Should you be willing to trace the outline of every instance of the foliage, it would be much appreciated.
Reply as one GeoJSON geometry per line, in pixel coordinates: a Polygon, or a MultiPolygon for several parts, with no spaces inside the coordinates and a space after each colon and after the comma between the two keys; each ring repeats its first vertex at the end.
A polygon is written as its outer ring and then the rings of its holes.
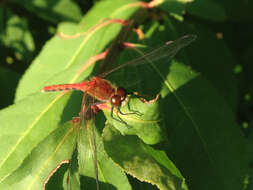
{"type": "Polygon", "coordinates": [[[99,1],[47,0],[23,1],[2,1],[0,9],[0,45],[1,50],[0,81],[2,88],[0,106],[0,189],[96,189],[89,128],[96,136],[98,173],[100,189],[185,189],[204,190],[212,189],[235,190],[252,189],[252,122],[252,101],[253,85],[251,60],[252,56],[252,17],[253,5],[251,1],[185,0],[155,0],[147,3],[134,0],[103,0],[99,1]],[[125,41],[138,44],[139,52],[144,52],[188,34],[197,35],[197,39],[178,53],[174,59],[163,58],[151,64],[144,64],[133,67],[125,67],[110,74],[108,78],[115,86],[123,86],[130,92],[137,92],[142,95],[146,95],[151,102],[143,102],[133,94],[129,96],[129,102],[121,108],[123,113],[137,111],[142,114],[124,115],[120,116],[130,127],[111,118],[110,104],[106,104],[102,112],[95,116],[95,123],[91,121],[79,125],[72,120],[80,111],[82,93],[68,91],[66,92],[42,93],[41,89],[48,85],[80,82],[94,76],[101,67],[90,61],[108,47],[112,47],[107,57],[102,63],[102,68],[115,67],[139,55],[130,48],[121,50],[114,41],[125,41]],[[144,34],[144,39],[131,29],[131,20],[144,34]],[[153,99],[159,93],[159,100],[153,99]]]}

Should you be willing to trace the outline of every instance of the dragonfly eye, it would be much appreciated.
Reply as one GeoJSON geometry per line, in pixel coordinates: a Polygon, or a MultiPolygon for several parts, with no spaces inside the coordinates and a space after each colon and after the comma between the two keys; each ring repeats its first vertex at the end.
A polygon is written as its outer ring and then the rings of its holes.
{"type": "Polygon", "coordinates": [[[125,100],[126,96],[126,90],[124,88],[120,87],[118,87],[115,94],[119,96],[120,96],[121,99],[120,100],[121,102],[125,100]]]}
{"type": "Polygon", "coordinates": [[[121,100],[121,96],[117,95],[113,95],[111,98],[111,104],[114,106],[119,107],[120,106],[122,101],[121,100]]]}

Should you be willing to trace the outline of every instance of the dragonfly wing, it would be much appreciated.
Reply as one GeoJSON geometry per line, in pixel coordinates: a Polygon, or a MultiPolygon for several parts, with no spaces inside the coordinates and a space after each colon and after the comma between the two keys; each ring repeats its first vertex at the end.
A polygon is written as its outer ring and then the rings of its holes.
{"type": "Polygon", "coordinates": [[[83,99],[82,106],[80,114],[80,129],[78,141],[78,156],[79,168],[80,174],[91,177],[95,177],[96,181],[96,186],[97,190],[99,189],[98,178],[97,156],[96,136],[94,119],[95,113],[93,113],[92,106],[94,103],[94,98],[91,97],[86,94],[84,94],[83,99]]]}
{"type": "Polygon", "coordinates": [[[174,41],[169,41],[167,42],[162,46],[150,52],[145,54],[145,55],[135,59],[125,64],[135,65],[139,64],[143,64],[147,62],[148,59],[151,62],[153,62],[167,57],[169,59],[175,56],[178,52],[178,51],[187,46],[196,39],[196,36],[194,35],[186,35],[174,41]]]}
{"type": "Polygon", "coordinates": [[[72,157],[70,161],[69,166],[67,173],[66,186],[64,189],[71,190],[76,190],[80,189],[80,182],[78,170],[78,166],[77,153],[77,147],[76,147],[73,153],[72,157]]]}
{"type": "MultiPolygon", "coordinates": [[[[174,41],[169,41],[160,47],[157,48],[147,53],[146,53],[139,57],[123,64],[103,74],[102,77],[104,77],[109,74],[126,66],[136,66],[136,65],[148,63],[160,60],[161,59],[166,58],[170,59],[175,56],[178,52],[178,51],[187,46],[197,38],[196,35],[186,35],[174,41]]],[[[141,51],[138,51],[136,48],[137,52],[139,52],[141,51]]]]}
{"type": "Polygon", "coordinates": [[[89,143],[92,150],[92,156],[93,160],[94,168],[95,173],[96,181],[97,190],[99,190],[98,175],[98,167],[97,150],[96,139],[95,126],[93,122],[93,125],[89,125],[88,133],[89,139],[89,143]]]}

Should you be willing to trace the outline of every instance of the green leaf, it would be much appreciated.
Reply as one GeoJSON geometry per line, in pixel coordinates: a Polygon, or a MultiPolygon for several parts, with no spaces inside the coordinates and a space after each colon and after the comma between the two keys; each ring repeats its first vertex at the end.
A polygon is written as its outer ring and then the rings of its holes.
{"type": "Polygon", "coordinates": [[[32,1],[26,0],[21,0],[16,2],[23,7],[32,12],[40,17],[52,22],[57,23],[61,21],[66,21],[79,22],[81,18],[82,14],[80,9],[76,3],[74,1],[70,0],[49,0],[51,1],[37,0],[32,1]]]}
{"type": "MultiPolygon", "coordinates": [[[[51,172],[53,173],[52,177],[51,175],[49,181],[47,181],[46,185],[46,189],[54,189],[61,190],[65,189],[62,187],[67,184],[66,181],[67,183],[67,178],[63,178],[65,177],[65,174],[68,168],[69,164],[63,162],[63,163],[58,164],[57,166],[59,167],[55,173],[51,172]]],[[[70,161],[71,163],[71,160],[70,161]]]]}
{"type": "MultiPolygon", "coordinates": [[[[55,95],[35,94],[32,96],[28,97],[9,107],[0,111],[0,130],[2,131],[0,135],[1,142],[0,145],[1,150],[0,157],[0,177],[1,181],[5,179],[12,172],[17,168],[32,150],[34,148],[38,145],[38,143],[48,136],[52,131],[56,129],[57,125],[62,119],[58,117],[52,117],[53,114],[62,114],[67,101],[69,100],[69,95],[62,97],[59,94],[57,99],[55,95]],[[61,101],[57,101],[60,97],[61,97],[61,101]],[[52,102],[54,105],[52,108],[52,102]]],[[[69,108],[73,111],[73,108],[69,108]]],[[[64,114],[66,118],[66,114],[64,114]]]]}
{"type": "MultiPolygon", "coordinates": [[[[57,35],[47,42],[40,54],[33,62],[29,69],[27,70],[20,83],[16,93],[16,101],[19,100],[32,93],[37,92],[45,86],[50,84],[71,83],[77,82],[85,79],[92,72],[93,64],[80,73],[80,71],[91,57],[96,55],[103,50],[108,43],[118,35],[122,25],[115,23],[104,25],[100,25],[92,29],[86,34],[74,39],[62,39],[57,35]]],[[[107,7],[116,18],[127,19],[138,9],[135,7],[131,7],[122,11],[118,11],[129,1],[121,1],[121,5],[117,4],[114,6],[107,7]],[[118,17],[116,13],[120,14],[118,17]]],[[[88,15],[83,18],[88,17],[85,24],[93,27],[98,24],[96,20],[88,19],[92,13],[96,15],[99,11],[101,16],[102,10],[98,8],[90,11],[88,15]]],[[[62,33],[69,34],[68,31],[77,32],[84,32],[74,24],[67,24],[69,25],[64,25],[62,33]]],[[[105,17],[100,19],[100,24],[104,23],[101,20],[109,17],[105,17]]],[[[108,2],[106,1],[102,1],[101,4],[108,2]]]]}
{"type": "MultiPolygon", "coordinates": [[[[233,53],[226,43],[226,38],[222,39],[217,39],[216,33],[212,31],[212,28],[208,26],[204,26],[195,22],[192,26],[192,24],[181,23],[175,22],[171,19],[165,17],[165,21],[162,25],[155,22],[149,27],[152,28],[152,32],[150,32],[151,29],[148,30],[150,47],[155,45],[153,44],[159,43],[156,41],[165,41],[168,37],[168,33],[172,36],[176,36],[185,34],[197,34],[197,39],[192,43],[176,56],[179,61],[188,65],[194,70],[199,73],[205,78],[212,83],[213,86],[219,93],[227,102],[230,107],[235,111],[239,102],[238,101],[238,84],[237,77],[234,72],[234,68],[237,63],[235,57],[233,53]],[[189,60],[187,62],[182,55],[186,55],[189,60]],[[161,31],[160,31],[162,27],[165,28],[161,31]]],[[[151,82],[148,82],[144,85],[146,89],[149,86],[153,86],[149,90],[150,93],[159,83],[147,85],[151,82]]],[[[142,81],[150,81],[148,77],[142,81]]],[[[159,70],[166,70],[165,67],[159,70]]],[[[164,75],[167,76],[166,72],[164,75]]],[[[167,72],[169,69],[167,67],[167,72]]]]}
{"type": "MultiPolygon", "coordinates": [[[[109,19],[128,19],[132,17],[140,7],[138,6],[137,6],[132,5],[139,1],[135,0],[120,0],[122,1],[114,0],[102,0],[104,1],[97,2],[93,7],[82,19],[80,23],[80,27],[85,31],[95,25],[94,24],[94,23],[98,23],[102,20],[109,19]]],[[[105,33],[105,37],[109,37],[110,35],[111,34],[105,33]]]]}
{"type": "Polygon", "coordinates": [[[163,112],[168,114],[165,118],[167,129],[167,134],[172,147],[168,147],[167,153],[173,157],[178,167],[181,171],[185,178],[189,179],[189,186],[194,189],[240,189],[242,188],[248,162],[244,139],[239,128],[235,122],[233,113],[225,101],[217,92],[210,83],[188,67],[176,61],[171,67],[169,75],[166,77],[165,86],[162,92],[162,100],[163,112]]]}
{"type": "MultiPolygon", "coordinates": [[[[80,73],[81,68],[85,67],[85,62],[92,56],[103,50],[106,45],[118,34],[121,28],[121,24],[109,24],[105,26],[99,27],[85,35],[73,40],[60,39],[59,36],[55,36],[44,48],[42,52],[36,59],[23,78],[17,91],[16,104],[0,111],[0,128],[3,132],[0,136],[1,142],[0,146],[3,151],[0,154],[0,178],[2,181],[12,173],[41,141],[47,137],[57,127],[59,123],[70,119],[77,114],[76,104],[80,106],[80,102],[76,101],[81,97],[69,100],[69,93],[35,94],[47,84],[54,84],[68,82],[73,82],[82,80],[90,74],[92,70],[91,66],[85,69],[80,73]],[[100,36],[104,36],[102,41],[100,36]],[[71,102],[68,107],[68,101],[71,102]]],[[[126,19],[136,11],[136,7],[131,7],[120,12],[122,19],[126,19]]],[[[116,11],[122,7],[111,7],[112,10],[116,11]]],[[[128,1],[122,2],[123,5],[130,2],[128,1]]],[[[72,25],[70,29],[76,30],[72,25]]],[[[118,16],[115,12],[113,16],[118,16]]],[[[97,24],[92,22],[93,26],[97,24]]]]}
{"type": "Polygon", "coordinates": [[[192,67],[195,71],[201,72],[202,76],[209,80],[218,92],[225,100],[234,112],[235,111],[239,102],[238,101],[238,84],[237,77],[234,72],[234,68],[237,63],[235,57],[233,53],[226,43],[225,39],[217,39],[216,33],[212,32],[211,28],[202,26],[196,23],[196,34],[199,36],[195,43],[192,44],[192,48],[186,49],[187,54],[192,67]]]}
{"type": "MultiPolygon", "coordinates": [[[[243,185],[248,162],[245,148],[245,144],[240,130],[235,121],[235,117],[231,108],[237,108],[235,103],[237,95],[236,79],[233,73],[233,58],[223,41],[219,41],[215,38],[215,34],[196,24],[196,27],[200,32],[196,41],[189,47],[185,48],[185,56],[179,56],[169,64],[165,61],[155,65],[159,71],[158,73],[147,71],[149,69],[139,68],[135,70],[141,71],[142,79],[140,85],[145,93],[157,93],[160,88],[162,96],[160,103],[162,108],[159,112],[164,114],[164,120],[167,130],[168,139],[171,144],[167,147],[166,151],[175,162],[185,178],[189,180],[188,185],[194,189],[240,189],[243,185]]],[[[168,34],[178,35],[178,31],[185,33],[192,30],[187,29],[185,23],[179,26],[168,19],[162,31],[157,25],[157,31],[152,28],[152,32],[149,37],[150,44],[154,45],[157,39],[167,39],[168,34]]],[[[135,81],[138,74],[134,76],[128,73],[135,81]]],[[[129,83],[128,78],[123,75],[125,80],[129,83]]]]}
{"type": "MultiPolygon", "coordinates": [[[[168,64],[168,60],[161,61],[153,68],[145,65],[134,68],[125,68],[114,73],[113,81],[116,85],[125,86],[128,91],[137,91],[142,94],[154,96],[160,92],[162,96],[160,100],[146,109],[146,105],[135,99],[130,100],[131,107],[144,113],[145,120],[135,115],[122,116],[122,119],[134,126],[129,129],[119,123],[109,119],[121,132],[114,131],[117,137],[117,142],[124,142],[125,137],[130,145],[135,148],[135,146],[149,159],[146,166],[144,161],[134,168],[128,168],[132,175],[166,188],[168,183],[159,181],[157,176],[148,175],[143,177],[144,172],[139,172],[139,168],[152,169],[149,165],[157,165],[170,177],[169,181],[180,186],[184,183],[183,175],[189,187],[196,190],[223,189],[242,189],[248,161],[243,138],[240,130],[235,121],[237,98],[237,92],[236,79],[232,73],[233,69],[234,59],[223,41],[215,40],[215,33],[209,31],[214,29],[191,22],[188,30],[187,21],[183,22],[181,26],[164,15],[159,22],[147,19],[142,24],[144,32],[149,31],[146,40],[153,48],[169,40],[173,40],[184,34],[198,32],[198,40],[168,64]],[[164,139],[168,143],[163,147],[169,157],[153,148],[143,143],[154,144],[164,139]],[[154,118],[156,128],[149,124],[147,128],[137,123],[154,118]],[[142,139],[136,138],[135,133],[142,139]],[[166,126],[164,131],[162,125],[166,126]],[[169,159],[173,160],[172,164],[169,159]]],[[[15,175],[23,161],[59,124],[76,116],[80,108],[80,96],[69,99],[69,93],[35,94],[46,85],[77,82],[86,79],[93,70],[91,66],[80,72],[84,65],[91,57],[104,50],[108,45],[118,34],[121,26],[117,24],[108,25],[95,30],[88,30],[92,27],[96,28],[106,18],[118,18],[129,19],[139,7],[128,6],[130,1],[101,1],[87,14],[80,25],[69,23],[60,24],[58,30],[69,35],[79,32],[88,32],[75,39],[61,39],[57,36],[47,43],[40,54],[25,74],[20,84],[16,98],[16,104],[0,112],[0,149],[0,178],[4,183],[15,175]]],[[[73,189],[81,189],[80,183],[95,179],[82,175],[80,179],[76,177],[77,169],[69,175],[70,169],[66,173],[64,180],[71,179],[73,189]]],[[[110,163],[123,164],[124,158],[121,154],[117,155],[111,148],[122,144],[117,143],[110,146],[104,147],[107,153],[113,153],[115,157],[110,163]],[[116,161],[117,156],[122,156],[116,161]]],[[[212,2],[213,10],[218,10],[220,18],[225,18],[218,4],[212,2]]],[[[119,64],[131,58],[124,52],[120,58],[119,64]]],[[[86,172],[86,166],[82,166],[82,173],[91,176],[95,176],[86,172]]],[[[219,20],[210,13],[210,18],[204,14],[206,19],[219,20]]],[[[123,106],[122,112],[128,111],[127,106],[123,106]]],[[[93,169],[92,160],[87,168],[93,169]]],[[[131,155],[137,154],[132,147],[131,155]]],[[[113,164],[108,164],[111,170],[113,164]]],[[[151,17],[152,11],[147,14],[151,17]]],[[[130,184],[124,181],[125,186],[130,184]]],[[[143,159],[142,155],[137,155],[143,159]]],[[[132,39],[137,37],[133,35],[132,39]]],[[[199,14],[191,13],[198,16],[199,14]]]]}
{"type": "Polygon", "coordinates": [[[140,141],[137,137],[129,135],[123,136],[111,125],[107,125],[103,131],[103,140],[105,149],[107,153],[119,166],[123,168],[125,172],[137,178],[141,181],[145,181],[155,185],[161,190],[172,189],[186,189],[183,178],[178,170],[175,166],[167,157],[162,151],[158,151],[140,141]]]}
{"type": "MultiPolygon", "coordinates": [[[[65,171],[65,175],[63,181],[68,183],[63,183],[63,185],[64,189],[69,190],[79,190],[81,188],[80,183],[80,178],[78,170],[78,162],[77,155],[78,157],[77,147],[76,147],[73,153],[72,157],[70,161],[69,167],[67,171],[66,173],[65,171]]],[[[60,181],[62,181],[62,179],[57,179],[60,181]]],[[[79,132],[79,128],[78,131],[76,132],[79,132]]]]}
{"type": "Polygon", "coordinates": [[[2,189],[6,188],[11,189],[42,189],[46,182],[60,166],[59,164],[66,163],[71,157],[73,150],[75,146],[77,132],[76,127],[72,122],[69,122],[64,125],[60,126],[52,133],[34,148],[30,155],[25,159],[20,167],[3,181],[0,184],[0,188],[2,189]]]}
{"type": "Polygon", "coordinates": [[[85,126],[81,126],[79,133],[78,146],[78,154],[79,172],[81,176],[81,183],[89,189],[95,189],[94,183],[89,182],[88,178],[95,178],[94,162],[93,157],[94,146],[90,144],[94,139],[96,142],[96,146],[97,162],[99,183],[101,189],[109,189],[113,188],[122,189],[131,189],[130,185],[126,176],[122,170],[107,156],[103,148],[99,133],[96,129],[96,127],[92,121],[88,121],[85,126]],[[95,139],[94,137],[95,134],[95,139]]]}
{"type": "Polygon", "coordinates": [[[104,112],[108,121],[118,130],[120,131],[122,135],[137,135],[141,139],[147,144],[156,144],[164,139],[163,123],[161,115],[159,111],[159,101],[155,101],[152,103],[144,103],[137,98],[129,97],[129,102],[126,102],[126,104],[120,108],[122,113],[128,115],[123,115],[114,110],[113,117],[111,117],[111,108],[109,105],[107,109],[104,109],[104,112]],[[124,121],[120,123],[120,118],[124,121]],[[113,118],[116,118],[118,121],[113,118]]]}

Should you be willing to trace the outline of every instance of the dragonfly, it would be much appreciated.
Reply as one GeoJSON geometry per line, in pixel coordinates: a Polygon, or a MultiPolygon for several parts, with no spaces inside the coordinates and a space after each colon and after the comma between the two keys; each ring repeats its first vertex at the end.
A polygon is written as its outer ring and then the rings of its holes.
{"type": "Polygon", "coordinates": [[[137,113],[136,112],[130,113],[122,113],[120,109],[121,105],[125,101],[127,94],[126,88],[120,87],[115,87],[109,80],[103,79],[111,73],[123,68],[127,66],[133,66],[152,62],[157,61],[163,58],[167,58],[170,59],[176,55],[178,51],[187,46],[196,39],[196,35],[186,35],[174,41],[169,41],[160,47],[157,48],[152,51],[132,60],[118,66],[106,72],[105,72],[98,76],[91,77],[90,80],[84,81],[79,83],[67,84],[61,84],[46,86],[42,89],[42,92],[67,91],[72,90],[83,91],[81,92],[86,93],[100,102],[109,103],[111,104],[111,118],[119,122],[124,123],[127,127],[127,123],[118,116],[118,118],[114,117],[113,112],[114,114],[114,108],[116,108],[118,113],[122,115],[137,113]]]}
{"type": "Polygon", "coordinates": [[[75,90],[84,92],[81,110],[78,119],[74,121],[79,123],[80,126],[86,126],[86,130],[90,137],[89,144],[92,149],[93,153],[93,158],[95,174],[97,189],[99,189],[98,168],[97,163],[96,144],[95,133],[92,127],[88,127],[93,120],[95,116],[99,109],[96,104],[105,103],[110,103],[111,107],[111,118],[128,126],[128,124],[120,117],[114,117],[113,113],[116,107],[118,113],[122,115],[129,114],[133,114],[137,112],[122,113],[120,109],[127,96],[127,91],[122,87],[118,87],[114,86],[111,82],[105,79],[109,74],[128,66],[134,66],[138,65],[157,61],[167,57],[169,61],[172,58],[183,48],[187,46],[191,43],[196,39],[196,35],[185,35],[173,41],[168,41],[163,45],[143,55],[132,60],[122,64],[110,70],[105,72],[100,75],[92,77],[88,80],[79,83],[67,84],[61,84],[46,86],[42,89],[43,92],[66,91],[75,90]]]}

